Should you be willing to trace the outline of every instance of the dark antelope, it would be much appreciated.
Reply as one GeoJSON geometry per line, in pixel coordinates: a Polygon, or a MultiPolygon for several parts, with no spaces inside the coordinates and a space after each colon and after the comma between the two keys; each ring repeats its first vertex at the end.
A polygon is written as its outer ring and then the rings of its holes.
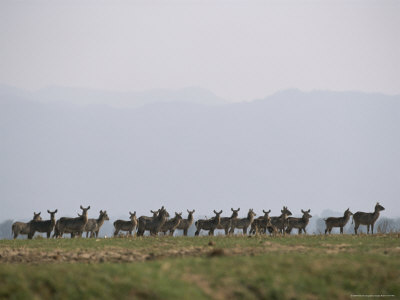
{"type": "Polygon", "coordinates": [[[254,219],[250,229],[250,234],[266,233],[267,229],[268,226],[272,226],[272,224],[270,222],[271,218],[269,216],[269,212],[270,214],[271,210],[267,211],[263,210],[264,216],[261,216],[256,219],[254,219]]]}
{"type": "Polygon", "coordinates": [[[220,222],[216,229],[224,229],[225,233],[225,235],[228,235],[229,233],[229,229],[230,229],[232,224],[232,220],[233,220],[237,219],[238,215],[238,213],[240,210],[240,208],[239,207],[236,211],[232,208],[231,207],[232,215],[229,217],[222,217],[220,218],[220,222]]]}
{"type": "Polygon", "coordinates": [[[90,207],[89,205],[86,209],[81,206],[80,207],[83,213],[76,218],[61,217],[56,223],[54,236],[57,237],[62,237],[64,233],[69,233],[71,234],[71,238],[75,237],[75,235],[81,236],[88,221],[87,211],[91,208],[90,207]]]}
{"type": "Polygon", "coordinates": [[[47,234],[47,238],[50,238],[51,234],[55,226],[56,221],[55,220],[55,215],[57,212],[57,208],[56,210],[52,212],[48,210],[47,211],[50,215],[50,220],[38,220],[36,221],[34,220],[30,222],[30,232],[28,235],[28,239],[32,239],[33,235],[34,237],[35,232],[45,233],[47,234]]]}
{"type": "Polygon", "coordinates": [[[359,227],[359,225],[367,225],[367,232],[369,235],[370,225],[371,227],[372,235],[373,233],[374,225],[380,214],[380,211],[384,211],[384,207],[377,203],[375,207],[374,213],[356,212],[353,216],[353,220],[355,224],[354,230],[356,235],[359,227]]]}
{"type": "Polygon", "coordinates": [[[161,228],[160,231],[164,233],[165,236],[168,230],[171,237],[172,236],[174,232],[174,231],[179,225],[182,220],[182,213],[179,213],[175,212],[175,217],[166,221],[161,228]]]}
{"type": "MultiPolygon", "coordinates": [[[[281,215],[278,217],[271,217],[271,222],[272,226],[274,226],[279,233],[284,233],[285,227],[287,223],[287,218],[293,214],[288,210],[288,209],[285,205],[281,211],[281,215]]],[[[271,229],[268,229],[270,233],[273,233],[272,227],[271,229]]]]}
{"type": "Polygon", "coordinates": [[[43,219],[40,216],[41,212],[37,213],[34,212],[34,214],[33,218],[30,222],[26,223],[22,222],[14,222],[12,225],[12,231],[14,239],[16,239],[17,238],[19,234],[28,235],[30,232],[30,225],[31,221],[38,221],[43,219]]]}
{"type": "MultiPolygon", "coordinates": [[[[179,224],[178,227],[175,228],[178,230],[183,230],[183,235],[186,236],[187,236],[188,230],[193,223],[194,220],[193,215],[195,211],[195,210],[190,211],[188,210],[187,209],[188,214],[188,218],[186,219],[182,219],[179,224]]],[[[170,230],[172,236],[174,234],[174,230],[170,230]]]]}
{"type": "Polygon", "coordinates": [[[151,235],[157,235],[160,231],[161,227],[163,226],[166,221],[168,216],[169,216],[168,212],[166,211],[164,207],[162,207],[159,211],[157,217],[150,218],[141,216],[139,219],[138,226],[138,230],[137,235],[139,236],[143,236],[145,231],[149,230],[151,235]]]}
{"type": "Polygon", "coordinates": [[[109,218],[106,211],[103,211],[101,210],[98,218],[96,219],[88,219],[88,221],[86,225],[85,224],[84,232],[86,232],[86,236],[87,238],[90,232],[90,237],[98,237],[99,231],[101,227],[104,223],[104,221],[109,220],[109,218]]]}
{"type": "Polygon", "coordinates": [[[238,218],[232,219],[231,223],[230,234],[233,234],[235,229],[235,228],[240,229],[242,229],[243,233],[243,234],[247,234],[247,230],[249,226],[250,227],[253,222],[254,218],[256,215],[253,210],[254,209],[249,209],[248,214],[246,218],[238,218]]]}
{"type": "Polygon", "coordinates": [[[221,219],[220,215],[221,215],[223,211],[217,212],[214,210],[215,217],[214,217],[209,220],[204,220],[204,219],[196,221],[195,223],[196,229],[195,236],[198,236],[201,230],[205,230],[209,231],[209,235],[214,235],[214,232],[217,227],[220,223],[220,219],[221,219]]]}
{"type": "Polygon", "coordinates": [[[121,220],[117,220],[113,223],[114,227],[114,236],[117,236],[120,230],[121,231],[125,231],[129,232],[126,234],[132,235],[132,232],[135,232],[138,222],[136,215],[136,211],[133,213],[129,212],[130,216],[130,220],[129,221],[121,220]]]}
{"type": "Polygon", "coordinates": [[[301,234],[303,230],[305,234],[306,232],[306,226],[308,225],[309,221],[309,220],[312,216],[308,213],[310,213],[310,209],[307,211],[302,210],[300,211],[304,214],[303,215],[301,218],[289,217],[287,220],[287,226],[286,233],[288,233],[290,234],[292,229],[295,228],[299,229],[298,230],[298,234],[301,234]]]}
{"type": "Polygon", "coordinates": [[[326,219],[324,219],[326,225],[325,234],[329,233],[330,234],[332,230],[332,228],[336,227],[340,227],[340,233],[343,234],[343,229],[349,220],[351,215],[353,215],[349,208],[344,212],[344,216],[342,217],[330,217],[326,219]]]}

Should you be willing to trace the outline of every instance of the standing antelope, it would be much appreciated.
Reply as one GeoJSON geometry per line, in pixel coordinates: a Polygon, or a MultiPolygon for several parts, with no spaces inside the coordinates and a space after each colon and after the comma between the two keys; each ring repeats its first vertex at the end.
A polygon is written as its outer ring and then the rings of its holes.
{"type": "Polygon", "coordinates": [[[160,230],[162,232],[163,232],[165,236],[168,230],[171,237],[172,236],[174,232],[174,231],[179,225],[182,220],[182,213],[179,213],[175,212],[175,217],[166,221],[162,226],[160,230]]]}
{"type": "Polygon", "coordinates": [[[28,239],[32,239],[35,233],[36,232],[45,233],[47,234],[47,238],[50,238],[51,233],[53,230],[55,226],[56,221],[55,220],[55,214],[56,214],[58,210],[56,208],[56,210],[52,212],[48,210],[47,211],[50,215],[50,220],[44,220],[46,221],[41,220],[37,220],[37,221],[34,220],[30,222],[30,231],[28,235],[28,239]]]}
{"type": "Polygon", "coordinates": [[[128,232],[127,235],[132,235],[132,232],[135,233],[138,222],[136,215],[136,211],[134,211],[134,213],[129,212],[130,216],[130,220],[128,221],[120,220],[116,220],[113,224],[115,229],[114,233],[114,237],[116,237],[118,235],[119,231],[126,231],[128,232]]]}
{"type": "Polygon", "coordinates": [[[98,219],[88,219],[88,221],[86,225],[85,224],[84,232],[86,232],[86,236],[87,238],[90,232],[90,237],[98,237],[99,231],[101,227],[104,223],[104,221],[109,220],[109,218],[106,211],[102,211],[101,209],[98,219]]]}
{"type": "Polygon", "coordinates": [[[33,218],[30,222],[26,223],[22,222],[14,222],[12,225],[12,232],[14,236],[14,240],[15,239],[17,238],[19,234],[28,235],[30,232],[30,225],[31,221],[38,221],[43,219],[40,216],[41,212],[37,213],[34,212],[34,214],[33,218]]]}
{"type": "MultiPolygon", "coordinates": [[[[272,226],[276,227],[276,230],[281,233],[283,234],[285,229],[285,226],[287,222],[287,218],[292,215],[292,214],[285,205],[281,211],[281,215],[278,217],[271,217],[271,222],[272,226]]],[[[273,229],[272,228],[268,228],[269,232],[272,233],[273,231],[273,229]]]]}
{"type": "Polygon", "coordinates": [[[264,216],[261,216],[253,220],[253,221],[252,225],[251,223],[250,234],[265,233],[266,233],[267,228],[268,224],[273,225],[271,224],[270,223],[270,219],[269,214],[271,211],[272,210],[267,211],[263,210],[264,216]]]}
{"type": "Polygon", "coordinates": [[[233,220],[237,219],[238,215],[238,211],[239,213],[240,209],[239,207],[236,211],[232,208],[231,207],[232,215],[229,217],[222,217],[220,218],[220,222],[216,229],[224,229],[225,233],[225,235],[228,235],[229,233],[229,229],[231,228],[231,224],[233,220]]]}
{"type": "Polygon", "coordinates": [[[137,235],[139,236],[143,236],[145,231],[149,230],[151,235],[157,235],[163,225],[166,221],[168,216],[169,216],[168,212],[166,211],[164,207],[162,207],[159,211],[157,217],[151,218],[143,216],[140,217],[138,223],[138,228],[137,235]]]}
{"type": "MultiPolygon", "coordinates": [[[[187,236],[188,230],[193,223],[194,220],[193,215],[195,211],[195,210],[190,211],[188,210],[187,209],[188,214],[188,218],[186,219],[182,219],[179,224],[177,228],[176,226],[176,229],[181,230],[183,230],[183,235],[186,236],[187,236]]],[[[174,230],[170,230],[171,235],[173,235],[175,230],[174,228],[174,230]]]]}
{"type": "Polygon", "coordinates": [[[82,207],[82,204],[80,207],[82,211],[81,215],[78,214],[79,217],[75,218],[61,217],[56,223],[54,235],[54,237],[62,237],[64,233],[70,233],[72,238],[76,236],[74,235],[81,236],[88,221],[87,211],[90,209],[90,205],[86,208],[82,207]]]}
{"type": "Polygon", "coordinates": [[[214,232],[217,227],[220,223],[220,219],[221,219],[220,215],[221,215],[223,211],[217,212],[214,210],[215,217],[214,217],[209,220],[202,219],[195,222],[196,229],[195,236],[198,236],[201,230],[207,230],[209,231],[209,235],[214,235],[214,232]]]}
{"type": "Polygon", "coordinates": [[[235,229],[235,228],[244,230],[243,231],[243,234],[247,234],[247,228],[253,223],[254,217],[256,215],[253,210],[254,209],[249,209],[248,214],[246,218],[237,218],[233,219],[231,223],[230,234],[233,234],[235,229]]]}
{"type": "Polygon", "coordinates": [[[354,230],[356,235],[359,227],[359,225],[367,225],[367,233],[369,234],[370,227],[371,225],[371,230],[373,235],[373,231],[374,225],[380,214],[380,211],[383,211],[385,208],[378,203],[377,203],[375,207],[374,213],[356,212],[353,216],[353,220],[355,224],[354,230]]]}
{"type": "Polygon", "coordinates": [[[349,208],[344,212],[344,216],[342,217],[330,217],[326,219],[324,219],[326,225],[325,234],[326,234],[329,232],[330,235],[332,228],[336,227],[340,227],[340,233],[343,234],[343,229],[349,220],[350,216],[353,215],[349,208]]]}
{"type": "Polygon", "coordinates": [[[306,226],[308,225],[309,221],[309,220],[312,216],[308,213],[310,213],[310,209],[307,211],[302,210],[300,211],[304,214],[303,215],[301,218],[289,217],[287,220],[287,226],[286,233],[288,233],[290,234],[292,229],[295,228],[299,229],[298,230],[298,234],[301,234],[303,230],[305,234],[306,232],[306,226]]]}

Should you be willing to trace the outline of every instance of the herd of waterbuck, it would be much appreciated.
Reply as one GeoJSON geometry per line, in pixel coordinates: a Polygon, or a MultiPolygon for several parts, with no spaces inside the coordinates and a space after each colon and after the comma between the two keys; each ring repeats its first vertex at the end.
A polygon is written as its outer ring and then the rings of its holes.
{"type": "MultiPolygon", "coordinates": [[[[269,216],[271,210],[263,211],[264,215],[257,218],[253,208],[249,210],[246,218],[238,218],[239,207],[237,210],[231,208],[232,213],[231,217],[221,217],[222,211],[213,211],[215,216],[210,219],[201,219],[195,222],[196,231],[194,235],[198,236],[201,230],[208,231],[208,235],[214,235],[215,229],[223,229],[226,235],[233,234],[235,229],[241,229],[243,234],[247,234],[249,228],[249,234],[264,234],[268,233],[272,235],[290,233],[295,227],[299,234],[304,233],[311,217],[310,210],[301,210],[303,214],[302,218],[289,217],[293,214],[284,205],[280,216],[269,216]]],[[[36,232],[47,234],[48,239],[53,231],[53,237],[61,237],[65,234],[70,234],[71,238],[81,236],[86,231],[86,237],[98,237],[99,231],[104,222],[109,219],[106,211],[101,210],[98,219],[88,219],[88,211],[90,207],[85,208],[80,206],[82,213],[75,218],[63,217],[56,221],[55,215],[58,211],[47,211],[50,215],[50,220],[42,220],[40,213],[35,213],[33,218],[29,223],[17,222],[13,223],[12,230],[15,239],[21,234],[28,235],[28,239],[32,239],[36,232]]],[[[130,220],[115,220],[114,225],[114,236],[118,236],[120,231],[124,231],[131,235],[137,231],[137,236],[143,236],[145,231],[149,231],[150,235],[156,235],[160,233],[173,235],[175,230],[183,230],[184,235],[188,235],[188,230],[194,221],[193,215],[196,210],[188,211],[188,219],[182,219],[182,213],[175,213],[174,218],[169,218],[169,214],[163,205],[158,211],[151,211],[154,216],[146,216],[136,217],[136,212],[130,213],[130,220]]],[[[373,233],[375,223],[384,207],[377,203],[373,213],[358,212],[353,215],[348,208],[342,217],[330,217],[324,220],[326,224],[325,234],[331,233],[332,228],[336,227],[340,228],[340,233],[343,234],[343,229],[352,215],[355,226],[354,230],[356,235],[360,225],[366,225],[368,234],[370,229],[373,233]]]]}

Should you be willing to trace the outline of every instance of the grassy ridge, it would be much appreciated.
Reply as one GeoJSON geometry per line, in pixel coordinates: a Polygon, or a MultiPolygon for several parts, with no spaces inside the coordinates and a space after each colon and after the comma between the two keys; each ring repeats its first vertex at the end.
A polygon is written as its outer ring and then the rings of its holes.
{"type": "Polygon", "coordinates": [[[206,254],[195,257],[187,256],[178,258],[174,257],[130,263],[59,263],[37,264],[0,264],[0,298],[28,298],[67,299],[80,297],[97,299],[116,298],[146,298],[151,299],[194,298],[283,299],[338,298],[349,299],[351,294],[383,294],[400,296],[400,240],[397,235],[386,236],[309,236],[278,238],[259,237],[255,238],[241,237],[159,238],[88,240],[84,239],[66,240],[0,241],[0,251],[26,248],[36,251],[50,251],[58,249],[74,252],[78,250],[97,251],[121,248],[160,253],[173,249],[189,247],[201,247],[220,255],[211,256],[206,254]],[[263,250],[255,255],[246,255],[247,250],[263,250]],[[231,250],[238,250],[235,255],[226,254],[231,250]],[[219,253],[214,249],[225,249],[219,253]]]}

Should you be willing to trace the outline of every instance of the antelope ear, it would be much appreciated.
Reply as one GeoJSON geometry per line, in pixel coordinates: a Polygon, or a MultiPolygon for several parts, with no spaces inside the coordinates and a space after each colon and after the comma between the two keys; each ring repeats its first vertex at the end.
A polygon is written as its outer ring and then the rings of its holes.
{"type": "Polygon", "coordinates": [[[212,211],[216,214],[218,213],[214,210],[212,211]]]}
{"type": "Polygon", "coordinates": [[[83,209],[82,204],[81,206],[80,204],[80,209],[84,210],[83,209]]]}
{"type": "Polygon", "coordinates": [[[218,213],[221,214],[222,214],[223,211],[222,210],[218,213]]]}
{"type": "Polygon", "coordinates": [[[308,213],[310,213],[310,209],[309,208],[308,213]]]}
{"type": "Polygon", "coordinates": [[[90,208],[90,206],[88,206],[87,209],[88,211],[90,208]]]}
{"type": "Polygon", "coordinates": [[[231,209],[232,213],[234,210],[232,207],[231,209]]]}
{"type": "Polygon", "coordinates": [[[237,211],[240,211],[240,207],[239,207],[237,211]]]}
{"type": "Polygon", "coordinates": [[[50,211],[48,210],[47,211],[50,215],[50,211]]]}
{"type": "Polygon", "coordinates": [[[301,209],[301,211],[304,215],[305,211],[301,209]]]}
{"type": "Polygon", "coordinates": [[[40,212],[37,214],[40,215],[42,213],[40,212]]]}
{"type": "Polygon", "coordinates": [[[267,212],[270,213],[272,211],[270,210],[267,212]]]}
{"type": "Polygon", "coordinates": [[[54,213],[57,213],[58,211],[58,209],[56,209],[54,213]]]}
{"type": "Polygon", "coordinates": [[[194,210],[191,212],[194,213],[196,211],[194,210]]]}
{"type": "Polygon", "coordinates": [[[190,213],[190,212],[187,208],[187,212],[190,213]]]}
{"type": "Polygon", "coordinates": [[[136,211],[134,211],[134,215],[136,215],[136,211]]]}

